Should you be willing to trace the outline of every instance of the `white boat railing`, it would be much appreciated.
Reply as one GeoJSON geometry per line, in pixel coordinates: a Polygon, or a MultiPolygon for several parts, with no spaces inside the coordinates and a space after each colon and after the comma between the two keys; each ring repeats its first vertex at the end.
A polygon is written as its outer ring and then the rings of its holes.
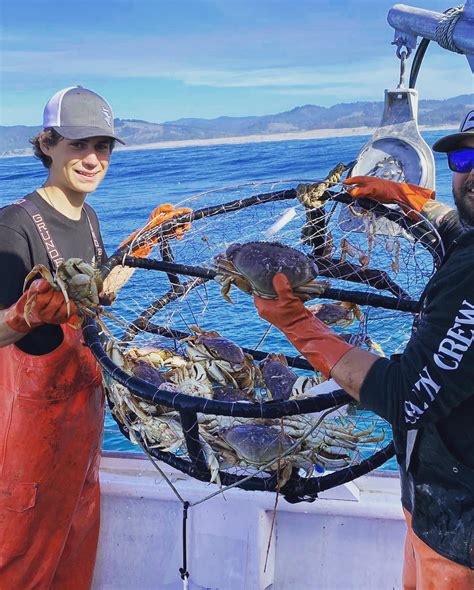
{"type": "MultiPolygon", "coordinates": [[[[276,494],[234,489],[190,509],[188,521],[187,566],[190,573],[188,588],[196,590],[287,590],[334,590],[389,590],[400,587],[404,526],[401,508],[398,476],[392,472],[366,476],[343,486],[326,491],[313,503],[290,504],[279,497],[273,531],[271,536],[276,494]]],[[[98,557],[93,590],[179,590],[184,587],[178,571],[182,564],[182,506],[164,479],[143,455],[105,453],[101,464],[102,522],[98,557]]],[[[209,494],[210,484],[199,482],[168,466],[159,464],[184,499],[193,503],[209,494]]]]}

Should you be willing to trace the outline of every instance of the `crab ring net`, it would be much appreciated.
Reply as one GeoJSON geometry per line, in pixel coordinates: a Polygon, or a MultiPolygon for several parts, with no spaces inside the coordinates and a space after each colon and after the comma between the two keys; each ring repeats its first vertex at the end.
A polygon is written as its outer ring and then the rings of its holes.
{"type": "MultiPolygon", "coordinates": [[[[312,500],[322,491],[349,481],[382,465],[394,455],[390,426],[383,419],[357,405],[332,380],[324,381],[277,330],[259,318],[248,294],[231,287],[232,304],[225,300],[215,276],[215,257],[235,242],[273,241],[299,249],[315,261],[325,289],[308,303],[316,315],[348,342],[387,357],[402,351],[408,340],[421,293],[442,255],[442,245],[435,229],[422,220],[414,222],[396,208],[359,200],[356,204],[342,185],[336,183],[310,202],[303,197],[319,182],[292,180],[225,187],[190,197],[178,204],[194,210],[162,226],[156,259],[130,257],[131,249],[118,251],[109,261],[105,274],[118,264],[137,269],[109,310],[115,319],[101,318],[100,326],[91,321],[84,330],[86,340],[103,369],[110,410],[121,432],[133,443],[140,445],[148,454],[200,480],[250,490],[279,491],[290,501],[312,500]],[[180,240],[166,238],[178,221],[193,224],[180,240]]],[[[156,235],[146,227],[135,238],[135,245],[151,244],[156,235]]]]}

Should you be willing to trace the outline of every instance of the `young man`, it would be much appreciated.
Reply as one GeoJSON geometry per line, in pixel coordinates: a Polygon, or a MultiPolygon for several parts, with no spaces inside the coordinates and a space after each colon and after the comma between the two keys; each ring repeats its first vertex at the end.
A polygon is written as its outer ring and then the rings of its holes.
{"type": "MultiPolygon", "coordinates": [[[[71,303],[70,314],[62,294],[43,279],[35,280],[22,295],[25,277],[36,264],[43,264],[53,272],[62,261],[75,256],[98,267],[105,261],[104,247],[96,214],[85,202],[87,195],[97,189],[106,174],[115,140],[123,143],[114,133],[112,110],[107,102],[96,93],[78,86],[61,90],[48,101],[44,111],[44,130],[32,141],[36,155],[48,170],[47,180],[39,189],[0,211],[0,454],[0,589],[30,589],[87,590],[91,585],[99,531],[99,490],[98,475],[104,406],[100,369],[83,341],[82,332],[77,326],[76,307],[71,303]]],[[[154,223],[191,210],[170,210],[171,206],[164,206],[165,215],[160,217],[162,207],[155,211],[154,223]]],[[[140,255],[149,254],[150,247],[140,255]]]]}
{"type": "Polygon", "coordinates": [[[408,529],[405,551],[404,588],[422,590],[472,590],[474,586],[474,325],[474,110],[464,120],[458,133],[444,137],[434,144],[433,150],[447,152],[449,165],[453,173],[453,191],[457,212],[432,200],[433,191],[401,183],[395,183],[371,177],[354,177],[346,180],[347,185],[357,185],[350,191],[353,197],[368,197],[383,203],[398,203],[408,214],[425,216],[435,223],[447,247],[446,257],[425,290],[422,309],[416,328],[403,354],[396,360],[390,360],[349,345],[311,314],[294,294],[285,275],[276,274],[273,281],[279,299],[269,300],[255,297],[255,304],[261,317],[278,327],[315,368],[327,377],[331,376],[351,396],[392,424],[401,474],[402,498],[408,529]]]}
{"type": "Polygon", "coordinates": [[[86,196],[97,188],[106,174],[115,139],[112,110],[102,97],[84,87],[63,89],[51,98],[44,110],[44,130],[33,141],[35,152],[48,170],[47,180],[40,188],[0,212],[0,267],[3,279],[0,283],[0,338],[0,581],[0,588],[88,588],[91,582],[99,530],[99,495],[98,476],[104,400],[100,371],[91,353],[83,344],[81,331],[68,325],[69,315],[63,296],[42,279],[35,281],[22,296],[24,278],[36,264],[43,264],[52,270],[63,260],[76,256],[97,265],[104,261],[104,248],[96,215],[92,208],[84,204],[86,196]],[[31,304],[28,323],[25,318],[25,304],[31,304]]]}

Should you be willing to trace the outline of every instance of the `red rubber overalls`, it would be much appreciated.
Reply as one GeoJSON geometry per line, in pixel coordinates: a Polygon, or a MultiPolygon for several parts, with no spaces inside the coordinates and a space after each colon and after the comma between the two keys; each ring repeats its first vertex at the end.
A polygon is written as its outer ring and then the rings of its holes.
{"type": "Polygon", "coordinates": [[[82,331],[63,325],[64,341],[58,348],[48,354],[37,356],[25,354],[13,345],[0,348],[0,590],[84,590],[90,588],[95,560],[99,529],[100,507],[98,474],[103,423],[104,399],[99,366],[82,340],[82,331]]]}
{"type": "Polygon", "coordinates": [[[403,572],[403,590],[474,590],[474,570],[459,564],[442,556],[427,545],[414,533],[411,523],[412,519],[410,513],[404,508],[405,517],[407,524],[407,533],[405,541],[403,572]]]}

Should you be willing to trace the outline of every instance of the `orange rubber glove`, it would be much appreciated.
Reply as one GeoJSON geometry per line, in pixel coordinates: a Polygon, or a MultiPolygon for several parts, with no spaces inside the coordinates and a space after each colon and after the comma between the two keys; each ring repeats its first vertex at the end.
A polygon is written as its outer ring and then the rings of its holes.
{"type": "Polygon", "coordinates": [[[34,329],[46,324],[54,324],[58,325],[79,320],[77,317],[77,308],[72,299],[69,304],[71,310],[68,312],[66,301],[62,292],[55,290],[45,279],[36,279],[23,294],[18,301],[6,310],[4,318],[7,325],[15,331],[26,334],[30,332],[34,329]],[[30,308],[25,315],[25,306],[28,304],[30,308]]]}
{"type": "MultiPolygon", "coordinates": [[[[181,215],[192,213],[192,209],[187,207],[177,208],[170,204],[163,204],[156,208],[151,214],[146,225],[142,228],[134,232],[123,241],[119,247],[125,246],[131,243],[137,234],[145,230],[151,229],[181,215]]],[[[138,241],[136,249],[132,250],[131,254],[136,257],[147,257],[150,253],[152,249],[160,240],[159,234],[149,240],[146,244],[142,244],[138,241]]],[[[184,233],[191,228],[190,222],[177,225],[167,233],[167,238],[175,238],[179,240],[183,237],[184,233]]]]}
{"type": "Polygon", "coordinates": [[[353,347],[340,338],[322,322],[313,315],[293,292],[287,277],[282,273],[276,273],[273,279],[273,285],[278,297],[277,299],[264,299],[254,295],[254,302],[260,316],[278,328],[309,362],[315,370],[319,371],[328,379],[332,369],[339,360],[353,347]]]}
{"type": "Polygon", "coordinates": [[[410,218],[416,222],[420,217],[416,213],[421,213],[424,207],[429,201],[435,197],[435,191],[412,184],[394,182],[375,177],[365,176],[357,176],[348,178],[344,182],[345,185],[358,185],[354,188],[350,189],[350,193],[353,198],[369,198],[383,204],[399,204],[410,218]]]}

